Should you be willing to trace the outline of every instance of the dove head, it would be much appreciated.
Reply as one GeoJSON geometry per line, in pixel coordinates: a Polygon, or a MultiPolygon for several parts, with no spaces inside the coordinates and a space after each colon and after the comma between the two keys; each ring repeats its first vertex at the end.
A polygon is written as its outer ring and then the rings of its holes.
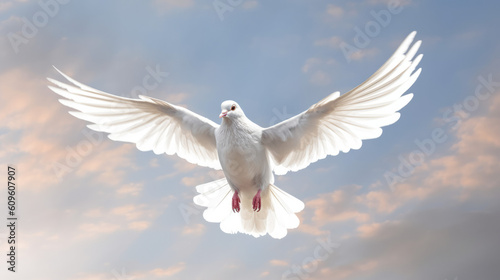
{"type": "Polygon", "coordinates": [[[221,105],[221,114],[218,116],[221,118],[236,119],[246,115],[244,115],[244,113],[240,107],[236,102],[231,100],[226,100],[228,101],[224,101],[221,105]]]}

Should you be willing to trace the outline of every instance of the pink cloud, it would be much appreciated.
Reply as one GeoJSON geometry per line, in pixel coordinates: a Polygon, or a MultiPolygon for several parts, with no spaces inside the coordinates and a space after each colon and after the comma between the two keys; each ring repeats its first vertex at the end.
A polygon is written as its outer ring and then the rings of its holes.
{"type": "Polygon", "coordinates": [[[449,199],[464,200],[477,195],[488,197],[492,190],[498,186],[500,165],[500,130],[495,129],[500,120],[500,94],[496,94],[488,101],[489,107],[484,115],[471,116],[463,121],[457,129],[449,132],[450,136],[454,138],[455,142],[447,152],[436,157],[431,157],[419,167],[415,168],[414,173],[403,182],[390,187],[380,182],[373,183],[372,190],[362,193],[360,187],[346,188],[320,195],[315,199],[306,202],[306,210],[300,216],[302,222],[298,231],[314,235],[320,235],[324,226],[334,223],[351,220],[361,224],[357,229],[361,236],[368,236],[376,231],[379,225],[375,223],[366,223],[375,219],[375,215],[386,215],[394,212],[411,201],[421,201],[429,198],[445,190],[458,190],[460,195],[449,199]],[[362,212],[363,207],[375,210],[375,212],[362,212]]]}
{"type": "Polygon", "coordinates": [[[173,266],[166,268],[157,268],[150,271],[150,274],[157,277],[163,277],[161,278],[168,277],[178,274],[186,268],[186,264],[182,262],[179,263],[173,266]]]}

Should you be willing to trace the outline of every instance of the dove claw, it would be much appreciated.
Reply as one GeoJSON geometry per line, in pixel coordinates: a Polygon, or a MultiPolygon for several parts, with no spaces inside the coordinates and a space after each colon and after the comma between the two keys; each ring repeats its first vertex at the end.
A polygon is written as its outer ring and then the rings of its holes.
{"type": "Polygon", "coordinates": [[[260,212],[261,208],[261,198],[260,194],[261,192],[260,188],[255,196],[254,196],[252,204],[253,206],[253,210],[257,212],[260,212]]]}
{"type": "Polygon", "coordinates": [[[240,210],[240,199],[238,195],[238,191],[235,191],[232,200],[232,207],[233,213],[239,212],[240,210]]]}

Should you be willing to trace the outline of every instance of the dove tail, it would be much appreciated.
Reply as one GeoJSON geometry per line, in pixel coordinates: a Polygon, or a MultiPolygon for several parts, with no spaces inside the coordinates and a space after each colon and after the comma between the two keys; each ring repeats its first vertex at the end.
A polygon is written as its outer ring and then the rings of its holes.
{"type": "Polygon", "coordinates": [[[241,205],[241,209],[239,213],[233,213],[231,203],[234,190],[230,187],[225,178],[197,186],[197,190],[200,194],[194,197],[194,202],[198,205],[207,207],[202,216],[209,222],[220,223],[220,227],[223,232],[234,234],[240,232],[258,237],[267,234],[278,239],[283,238],[287,233],[287,229],[297,228],[300,222],[295,213],[300,212],[304,207],[304,203],[298,199],[289,194],[272,184],[261,192],[262,206],[259,212],[254,211],[252,205],[253,194],[246,192],[240,192],[241,205]]]}

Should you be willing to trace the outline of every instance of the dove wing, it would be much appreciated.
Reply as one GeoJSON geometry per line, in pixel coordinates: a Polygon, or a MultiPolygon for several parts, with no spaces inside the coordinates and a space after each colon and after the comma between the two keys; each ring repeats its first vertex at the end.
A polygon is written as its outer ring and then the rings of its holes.
{"type": "Polygon", "coordinates": [[[324,158],[328,155],[336,155],[341,151],[346,153],[351,149],[360,149],[363,139],[371,139],[379,137],[382,132],[381,127],[389,125],[397,121],[401,115],[397,112],[412,100],[413,94],[402,95],[414,84],[422,69],[414,71],[421,59],[422,54],[413,59],[422,41],[417,42],[409,48],[417,32],[412,32],[403,42],[386,63],[364,82],[355,88],[341,96],[339,92],[334,92],[302,113],[282,122],[263,130],[262,137],[262,143],[268,150],[271,158],[274,162],[274,173],[279,174],[284,174],[289,171],[295,171],[305,168],[311,163],[324,158]]]}
{"type": "Polygon", "coordinates": [[[156,154],[166,153],[170,155],[175,154],[191,163],[216,169],[221,169],[218,157],[214,132],[219,125],[189,110],[164,101],[144,96],[138,96],[142,99],[134,99],[117,96],[94,89],[78,82],[56,69],[73,85],[69,85],[49,78],[47,79],[56,86],[48,86],[51,90],[65,98],[58,100],[64,105],[77,110],[68,112],[73,116],[94,123],[87,127],[95,130],[109,133],[109,138],[113,140],[135,143],[138,149],[142,151],[152,151],[156,154]]]}

